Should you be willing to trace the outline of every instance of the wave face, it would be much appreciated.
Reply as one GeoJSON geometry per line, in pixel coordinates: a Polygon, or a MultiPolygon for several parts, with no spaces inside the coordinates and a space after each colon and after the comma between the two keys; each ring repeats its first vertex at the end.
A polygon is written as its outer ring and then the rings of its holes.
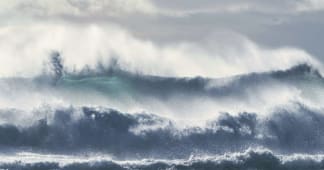
{"type": "Polygon", "coordinates": [[[324,148],[324,115],[323,104],[324,80],[318,70],[309,64],[300,64],[289,69],[247,74],[221,78],[193,77],[160,77],[125,71],[115,61],[107,67],[99,63],[96,69],[87,68],[77,72],[66,71],[59,53],[52,53],[49,69],[41,75],[32,78],[10,77],[0,79],[0,160],[0,169],[247,169],[323,169],[324,165],[323,146],[324,148]]]}

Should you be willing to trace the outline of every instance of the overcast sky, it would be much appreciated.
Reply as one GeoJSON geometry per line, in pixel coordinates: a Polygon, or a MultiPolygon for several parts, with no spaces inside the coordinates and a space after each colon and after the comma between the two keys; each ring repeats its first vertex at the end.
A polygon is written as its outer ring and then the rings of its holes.
{"type": "MultiPolygon", "coordinates": [[[[146,72],[154,74],[192,76],[190,75],[224,76],[255,71],[262,71],[277,68],[276,65],[287,66],[300,62],[312,60],[324,61],[324,37],[323,33],[324,27],[324,0],[318,0],[170,0],[23,0],[1,0],[0,5],[0,49],[1,55],[9,65],[19,64],[21,60],[9,59],[17,56],[31,59],[30,55],[43,55],[43,53],[33,49],[37,48],[58,50],[75,56],[76,52],[65,52],[63,48],[49,43],[50,39],[43,39],[50,34],[66,37],[89,26],[95,26],[99,33],[100,37],[106,37],[105,40],[96,41],[98,48],[91,48],[92,52],[86,52],[88,58],[99,53],[103,55],[113,54],[123,56],[125,63],[130,63],[131,68],[135,70],[142,69],[146,72]],[[133,39],[134,43],[122,48],[108,45],[110,35],[120,40],[117,34],[121,32],[129,39],[133,39]],[[161,68],[155,70],[156,61],[159,57],[173,58],[161,61],[161,68]],[[138,66],[134,58],[145,62],[144,66],[138,66]],[[24,47],[26,42],[31,43],[37,42],[39,45],[24,47]],[[213,60],[205,59],[188,59],[202,56],[208,58],[214,57],[213,60]],[[254,69],[248,69],[253,65],[253,61],[260,65],[254,69]],[[114,49],[107,52],[102,52],[105,48],[114,49]],[[182,69],[178,67],[189,67],[194,70],[182,69]],[[215,61],[215,65],[205,64],[211,61],[215,61]],[[19,53],[17,49],[25,49],[23,53],[19,53]],[[179,66],[180,60],[187,64],[179,66]],[[131,53],[119,52],[122,50],[131,51],[131,53]],[[197,56],[183,56],[195,54],[197,56]],[[213,70],[214,66],[220,68],[213,70]],[[33,39],[26,35],[32,35],[33,39]],[[246,57],[251,54],[252,58],[246,57]],[[156,53],[160,53],[156,58],[156,53]]],[[[7,72],[19,73],[26,71],[26,70],[0,69],[1,75],[11,75],[7,72]]],[[[61,38],[60,43],[72,43],[70,38],[65,39],[61,38]]],[[[77,51],[83,51],[76,46],[70,47],[77,51]]],[[[83,62],[90,62],[89,58],[83,62]]],[[[71,60],[70,63],[76,62],[71,60]]]]}

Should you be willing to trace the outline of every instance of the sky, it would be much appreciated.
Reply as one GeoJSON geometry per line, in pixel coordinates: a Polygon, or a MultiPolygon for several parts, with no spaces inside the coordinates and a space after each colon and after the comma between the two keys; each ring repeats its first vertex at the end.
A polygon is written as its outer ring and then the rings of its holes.
{"type": "Polygon", "coordinates": [[[4,77],[13,76],[32,76],[39,73],[43,66],[50,51],[59,51],[65,59],[65,64],[72,69],[82,69],[86,64],[95,67],[98,61],[109,62],[111,58],[117,58],[123,68],[132,71],[161,76],[193,76],[222,77],[253,72],[269,71],[275,69],[285,69],[293,65],[306,62],[317,66],[321,70],[321,64],[324,60],[324,48],[320,48],[324,42],[322,31],[324,26],[324,1],[320,0],[206,0],[175,0],[171,1],[159,0],[55,0],[1,0],[0,5],[0,48],[2,64],[0,70],[0,76],[4,77]]]}

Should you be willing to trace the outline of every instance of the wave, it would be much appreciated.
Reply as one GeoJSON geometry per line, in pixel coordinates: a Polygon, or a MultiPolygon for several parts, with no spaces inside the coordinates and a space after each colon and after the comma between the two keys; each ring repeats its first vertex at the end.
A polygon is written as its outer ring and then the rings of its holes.
{"type": "Polygon", "coordinates": [[[324,89],[323,68],[320,61],[302,50],[288,47],[275,49],[261,47],[240,34],[226,32],[215,35],[217,39],[225,39],[217,42],[210,38],[197,42],[156,43],[149,40],[138,39],[126,30],[108,23],[102,24],[71,24],[63,22],[45,24],[36,22],[35,24],[16,24],[0,28],[0,47],[1,51],[0,76],[0,169],[143,169],[244,169],[248,170],[261,169],[324,169],[324,89]],[[47,57],[51,49],[59,50],[53,52],[47,57]]]}
{"type": "Polygon", "coordinates": [[[281,160],[287,160],[279,155],[307,154],[314,155],[320,155],[324,146],[324,111],[322,107],[323,87],[323,77],[313,66],[306,64],[301,64],[285,70],[248,74],[216,79],[201,77],[160,77],[128,72],[114,65],[108,68],[102,67],[95,70],[86,69],[82,72],[66,72],[58,54],[53,54],[51,72],[35,78],[0,78],[0,150],[7,155],[24,151],[32,152],[69,155],[74,154],[90,153],[107,154],[111,156],[111,160],[77,163],[62,166],[54,161],[43,161],[26,164],[22,162],[0,164],[0,168],[7,169],[33,169],[37,168],[50,169],[119,169],[231,169],[279,169],[321,167],[323,163],[313,162],[313,157],[305,162],[298,160],[290,164],[281,160]],[[126,166],[114,160],[124,159],[129,160],[133,159],[140,160],[148,158],[155,160],[187,160],[191,154],[200,159],[204,155],[223,155],[241,152],[254,158],[237,161],[217,161],[211,160],[181,161],[177,163],[165,161],[154,161],[148,164],[126,166]],[[267,148],[272,152],[259,154],[254,152],[244,153],[249,148],[259,148],[267,148]]]}
{"type": "Polygon", "coordinates": [[[191,157],[187,159],[171,159],[173,160],[160,159],[124,160],[113,160],[104,156],[75,156],[53,155],[48,155],[25,153],[12,156],[3,156],[7,161],[1,161],[0,168],[7,169],[60,169],[64,170],[85,169],[95,170],[102,169],[126,170],[133,169],[141,170],[150,169],[159,169],[163,170],[172,169],[176,170],[197,169],[217,169],[221,170],[230,169],[236,170],[237,169],[243,170],[258,169],[271,170],[275,169],[279,170],[308,169],[318,170],[323,168],[324,164],[324,155],[315,154],[315,155],[300,154],[286,155],[275,154],[269,150],[265,149],[257,150],[249,149],[243,152],[229,153],[221,155],[191,157]]]}
{"type": "MultiPolygon", "coordinates": [[[[254,85],[263,85],[272,81],[284,81],[289,84],[302,83],[311,80],[321,81],[323,76],[314,68],[306,64],[302,64],[283,71],[277,71],[261,73],[255,73],[220,79],[213,79],[200,77],[192,78],[183,78],[163,77],[134,74],[120,70],[110,70],[106,72],[91,73],[83,73],[75,75],[67,75],[59,80],[58,85],[67,86],[72,84],[72,86],[87,85],[92,82],[95,86],[105,82],[116,81],[111,83],[119,85],[124,84],[141,94],[149,94],[162,97],[169,96],[172,94],[183,93],[188,94],[197,94],[211,96],[217,96],[217,97],[235,94],[241,90],[241,91],[254,85]]],[[[118,91],[118,88],[109,86],[109,84],[106,84],[106,88],[116,88],[111,91],[118,91]]]]}
{"type": "MultiPolygon", "coordinates": [[[[294,110],[280,109],[273,113],[266,118],[259,117],[254,113],[241,113],[236,116],[224,112],[218,119],[206,122],[205,126],[201,127],[191,126],[193,127],[179,128],[176,122],[162,117],[150,114],[132,114],[122,113],[115,110],[84,107],[80,108],[74,108],[56,109],[46,114],[44,118],[31,125],[26,127],[18,126],[8,123],[0,126],[0,144],[3,149],[28,149],[51,152],[64,153],[92,151],[108,153],[116,157],[123,158],[132,157],[181,158],[187,156],[193,153],[208,153],[213,154],[243,150],[247,148],[260,146],[284,153],[318,153],[324,146],[324,126],[324,115],[322,111],[312,110],[300,104],[296,104],[298,109],[294,110]]],[[[4,115],[4,110],[0,115],[4,115]]]]}
{"type": "Polygon", "coordinates": [[[76,73],[72,73],[64,72],[60,63],[53,59],[56,63],[53,64],[53,74],[41,76],[33,79],[23,78],[12,78],[0,79],[0,108],[17,108],[29,110],[45,105],[49,105],[98,106],[113,108],[125,112],[141,112],[154,113],[172,119],[177,119],[181,121],[185,116],[191,124],[200,118],[203,120],[216,118],[219,112],[229,112],[233,113],[242,112],[255,112],[259,114],[267,114],[273,110],[276,106],[287,105],[296,102],[315,107],[320,107],[324,104],[321,99],[324,95],[323,90],[323,79],[319,72],[311,66],[306,64],[298,65],[288,70],[259,73],[255,73],[218,79],[214,79],[201,77],[188,78],[170,77],[162,77],[138,74],[127,72],[120,69],[116,66],[94,70],[88,70],[76,73]]]}

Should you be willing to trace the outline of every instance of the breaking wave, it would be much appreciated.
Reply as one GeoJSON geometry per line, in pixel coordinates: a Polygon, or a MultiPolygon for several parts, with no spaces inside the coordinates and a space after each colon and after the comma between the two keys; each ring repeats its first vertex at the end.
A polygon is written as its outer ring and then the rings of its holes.
{"type": "Polygon", "coordinates": [[[323,90],[323,79],[320,73],[314,68],[307,64],[298,65],[287,70],[248,74],[216,79],[201,77],[186,78],[176,77],[162,77],[138,74],[121,70],[118,66],[112,65],[107,68],[99,65],[96,70],[86,69],[81,72],[65,72],[64,67],[60,64],[59,59],[52,59],[53,65],[52,72],[35,78],[4,78],[0,79],[0,108],[17,108],[29,110],[47,105],[54,106],[58,105],[89,106],[100,106],[108,108],[113,108],[122,112],[142,112],[158,114],[171,119],[184,120],[189,124],[200,122],[217,117],[219,112],[228,112],[232,113],[247,112],[255,112],[259,114],[267,114],[273,111],[277,106],[288,105],[297,102],[313,107],[319,107],[323,104],[321,99],[324,95],[323,90]]]}
{"type": "Polygon", "coordinates": [[[266,149],[254,150],[249,149],[243,152],[229,153],[221,155],[207,156],[191,157],[187,159],[175,159],[171,160],[161,159],[148,159],[124,161],[122,160],[113,160],[108,157],[102,155],[100,156],[82,156],[78,157],[74,156],[52,155],[48,155],[25,153],[21,153],[16,155],[3,157],[7,159],[7,161],[1,161],[0,168],[7,169],[55,169],[72,170],[87,169],[91,170],[106,169],[122,170],[135,169],[141,170],[150,169],[154,169],[167,170],[172,169],[176,170],[207,169],[217,169],[221,170],[234,169],[246,170],[255,169],[273,170],[274,169],[281,170],[304,169],[318,170],[323,168],[324,164],[324,155],[295,154],[293,155],[281,155],[275,154],[266,149]],[[15,162],[11,160],[17,160],[15,162]]]}
{"type": "Polygon", "coordinates": [[[324,95],[324,79],[318,70],[309,64],[300,64],[286,70],[276,70],[214,79],[206,77],[161,77],[125,71],[120,68],[117,61],[112,61],[108,67],[98,64],[96,69],[86,68],[79,72],[67,71],[63,64],[59,53],[53,53],[49,65],[42,75],[30,78],[14,77],[0,79],[0,150],[0,169],[247,169],[323,169],[324,125],[324,111],[322,99],[324,95]]]}
{"type": "MultiPolygon", "coordinates": [[[[223,153],[230,151],[243,150],[250,147],[264,147],[283,153],[318,153],[320,149],[324,147],[324,115],[322,111],[317,111],[311,110],[300,104],[296,104],[297,109],[293,111],[284,109],[279,109],[266,118],[259,117],[257,114],[244,112],[237,115],[233,116],[228,113],[221,114],[218,119],[207,121],[204,127],[193,127],[179,128],[176,122],[165,118],[150,114],[131,114],[121,113],[115,110],[83,107],[84,108],[74,108],[56,109],[51,112],[47,111],[46,117],[37,121],[34,125],[23,127],[8,124],[4,124],[0,126],[0,145],[4,148],[13,150],[18,148],[52,152],[64,153],[92,151],[109,153],[116,157],[123,158],[144,157],[169,158],[182,158],[193,153],[208,153],[212,154],[223,153]]],[[[0,112],[3,116],[6,111],[0,112]]],[[[12,112],[6,114],[12,116],[12,112]]]]}

